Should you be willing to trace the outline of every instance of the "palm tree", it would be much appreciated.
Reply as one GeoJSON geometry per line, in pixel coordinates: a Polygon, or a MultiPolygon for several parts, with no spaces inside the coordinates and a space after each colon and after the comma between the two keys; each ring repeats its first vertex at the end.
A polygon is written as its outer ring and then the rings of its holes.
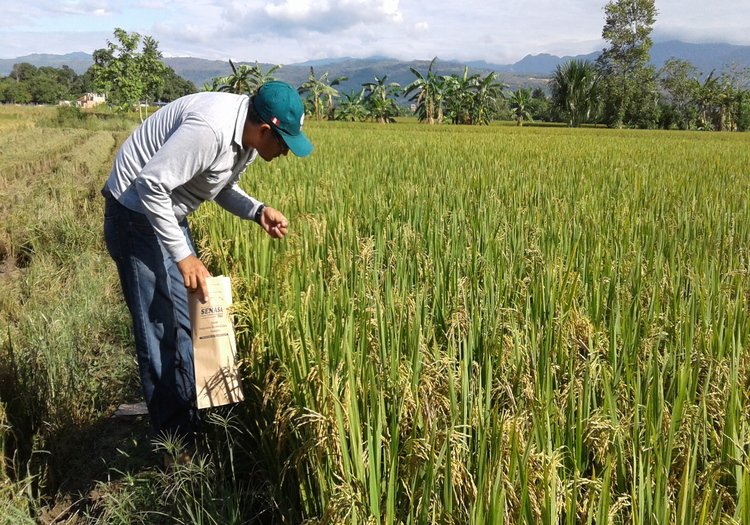
{"type": "Polygon", "coordinates": [[[390,97],[397,96],[401,90],[400,86],[397,82],[387,83],[387,74],[381,78],[375,76],[375,81],[361,84],[365,89],[366,94],[365,98],[371,114],[374,119],[381,123],[388,123],[395,122],[395,117],[398,112],[395,101],[390,97]]]}
{"type": "Polygon", "coordinates": [[[438,57],[434,57],[430,63],[426,77],[414,68],[410,68],[411,72],[418,78],[404,88],[404,95],[407,96],[414,91],[414,95],[408,100],[415,102],[417,109],[417,114],[420,122],[427,121],[428,124],[442,123],[443,114],[442,103],[445,86],[445,82],[444,77],[433,74],[433,67],[438,57]]]}
{"type": "Polygon", "coordinates": [[[557,67],[551,83],[552,97],[553,104],[562,112],[571,127],[576,127],[590,118],[597,106],[597,93],[598,75],[595,66],[589,61],[573,59],[557,67]]]}
{"type": "Polygon", "coordinates": [[[251,94],[255,93],[260,86],[267,82],[274,80],[272,73],[281,67],[281,65],[272,66],[269,70],[264,72],[256,61],[255,66],[248,66],[244,64],[236,67],[230,58],[229,63],[232,69],[233,73],[227,76],[214,79],[215,90],[225,92],[240,94],[244,93],[251,94]]]}
{"type": "Polygon", "coordinates": [[[524,120],[533,121],[533,120],[530,110],[532,102],[531,90],[527,88],[519,88],[509,96],[509,100],[510,106],[518,126],[522,126],[524,121],[524,120]]]}

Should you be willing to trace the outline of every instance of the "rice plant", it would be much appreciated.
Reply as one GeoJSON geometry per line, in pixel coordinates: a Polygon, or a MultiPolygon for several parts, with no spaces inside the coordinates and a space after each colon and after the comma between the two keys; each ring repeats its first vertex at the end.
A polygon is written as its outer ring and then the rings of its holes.
{"type": "MultiPolygon", "coordinates": [[[[746,523],[750,521],[750,422],[748,418],[748,256],[750,217],[747,201],[750,152],[746,135],[497,126],[478,128],[314,122],[307,124],[317,152],[307,160],[284,159],[252,166],[242,179],[248,192],[285,212],[292,222],[287,240],[269,240],[257,227],[208,205],[193,219],[193,230],[212,271],[233,276],[245,403],[211,414],[205,454],[195,463],[166,473],[147,469],[99,486],[101,499],[88,510],[90,523],[204,523],[409,524],[746,523]]],[[[71,473],[69,458],[80,452],[66,433],[89,424],[127,396],[136,372],[121,342],[129,337],[99,234],[100,201],[96,194],[122,134],[79,129],[44,130],[45,156],[28,147],[41,132],[6,107],[1,116],[0,190],[10,197],[0,202],[0,257],[13,271],[0,276],[0,456],[0,512],[14,523],[34,522],[45,502],[41,485],[71,473]]]]}
{"type": "Polygon", "coordinates": [[[195,222],[203,250],[216,272],[233,275],[238,300],[236,312],[248,400],[243,420],[253,456],[267,478],[278,522],[339,523],[741,523],[748,515],[747,337],[748,333],[748,138],[744,136],[549,128],[440,128],[330,123],[310,126],[317,151],[309,161],[285,160],[251,168],[244,178],[246,190],[289,214],[293,229],[283,243],[265,239],[259,230],[215,209],[206,209],[195,222]]]}

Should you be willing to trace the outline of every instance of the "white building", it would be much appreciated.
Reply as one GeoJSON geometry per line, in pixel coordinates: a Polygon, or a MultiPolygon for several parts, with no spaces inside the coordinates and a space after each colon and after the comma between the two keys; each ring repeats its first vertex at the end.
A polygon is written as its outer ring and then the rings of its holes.
{"type": "Polygon", "coordinates": [[[95,93],[86,93],[86,94],[78,98],[76,102],[76,106],[83,108],[92,108],[97,106],[97,105],[105,103],[106,100],[104,95],[99,94],[95,93]]]}

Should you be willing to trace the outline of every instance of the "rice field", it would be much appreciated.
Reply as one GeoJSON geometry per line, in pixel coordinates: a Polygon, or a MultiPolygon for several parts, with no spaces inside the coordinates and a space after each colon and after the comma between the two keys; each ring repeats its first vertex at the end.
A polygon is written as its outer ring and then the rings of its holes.
{"type": "MultiPolygon", "coordinates": [[[[322,525],[401,524],[750,524],[750,465],[749,356],[750,138],[747,134],[631,131],[500,125],[480,127],[310,122],[305,127],[317,149],[309,159],[284,158],[251,166],[242,181],[246,191],[289,216],[291,233],[281,242],[209,203],[193,218],[191,227],[212,273],[232,275],[245,403],[210,414],[205,458],[164,475],[152,467],[132,470],[90,457],[111,470],[96,490],[101,497],[66,523],[256,523],[322,525]]],[[[4,276],[0,344],[0,508],[8,511],[7,523],[36,523],[46,500],[38,495],[78,472],[74,458],[91,452],[91,439],[116,405],[132,396],[136,379],[113,271],[101,244],[98,192],[123,132],[35,127],[39,115],[7,107],[0,111],[1,188],[10,198],[0,202],[2,257],[15,257],[19,267],[4,276]],[[35,461],[17,466],[19,435],[35,461]],[[31,469],[43,461],[59,482],[53,484],[31,469]]]]}
{"type": "Polygon", "coordinates": [[[748,284],[750,136],[744,135],[493,126],[474,128],[325,123],[308,130],[317,149],[309,160],[285,159],[251,167],[243,180],[248,192],[285,212],[292,222],[288,239],[278,242],[216,208],[206,208],[193,224],[215,273],[231,274],[239,301],[235,312],[249,401],[241,423],[256,452],[254,466],[270,481],[269,498],[285,523],[677,523],[750,523],[750,473],[748,411],[748,284]]]}

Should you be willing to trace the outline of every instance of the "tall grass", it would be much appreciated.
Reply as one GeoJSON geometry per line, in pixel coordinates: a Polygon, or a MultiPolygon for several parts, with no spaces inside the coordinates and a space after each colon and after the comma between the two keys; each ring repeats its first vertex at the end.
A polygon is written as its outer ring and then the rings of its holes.
{"type": "Polygon", "coordinates": [[[250,454],[265,473],[279,522],[362,523],[741,523],[748,514],[747,318],[748,142],[747,136],[496,127],[470,129],[337,124],[309,130],[318,149],[310,161],[288,159],[249,169],[244,180],[247,190],[289,214],[292,224],[290,238],[280,243],[264,238],[260,231],[215,209],[204,211],[196,227],[215,270],[235,277],[243,363],[249,400],[244,422],[253,446],[250,454]]]}
{"type": "Polygon", "coordinates": [[[46,107],[27,112],[18,126],[13,108],[3,108],[0,115],[5,130],[0,140],[0,189],[4,196],[0,205],[0,386],[0,498],[0,514],[12,516],[11,523],[24,523],[18,516],[39,519],[39,513],[61,487],[73,485],[87,462],[101,461],[91,457],[94,428],[132,389],[135,366],[125,343],[129,335],[114,276],[101,241],[101,199],[97,196],[118,142],[124,138],[123,133],[33,127],[52,112],[46,107]]]}

